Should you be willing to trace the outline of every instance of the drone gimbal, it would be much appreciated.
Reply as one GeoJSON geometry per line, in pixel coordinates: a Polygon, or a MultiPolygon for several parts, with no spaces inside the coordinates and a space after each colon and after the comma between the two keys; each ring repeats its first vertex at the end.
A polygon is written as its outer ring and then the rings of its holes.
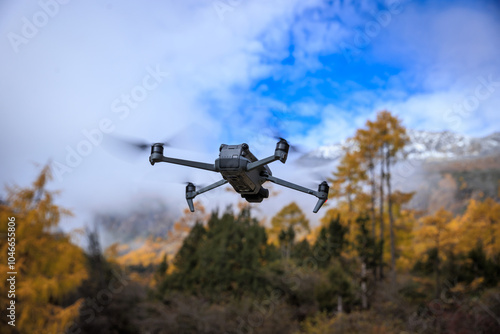
{"type": "Polygon", "coordinates": [[[249,202],[258,203],[269,196],[269,191],[261,185],[267,181],[295,190],[316,196],[318,199],[313,211],[316,214],[323,204],[327,201],[329,189],[327,182],[323,181],[318,187],[317,191],[310,189],[301,186],[273,176],[270,169],[267,165],[278,160],[284,164],[288,158],[289,144],[285,139],[281,138],[276,145],[274,154],[266,158],[259,160],[250,152],[249,147],[246,143],[238,145],[229,145],[221,144],[220,149],[219,158],[212,164],[180,159],[172,158],[164,156],[164,143],[156,143],[152,145],[149,160],[152,166],[158,162],[164,162],[186,166],[220,173],[223,179],[196,191],[196,186],[192,183],[188,183],[186,187],[186,199],[191,212],[194,212],[194,208],[193,199],[198,195],[228,183],[233,187],[236,192],[249,202]]]}

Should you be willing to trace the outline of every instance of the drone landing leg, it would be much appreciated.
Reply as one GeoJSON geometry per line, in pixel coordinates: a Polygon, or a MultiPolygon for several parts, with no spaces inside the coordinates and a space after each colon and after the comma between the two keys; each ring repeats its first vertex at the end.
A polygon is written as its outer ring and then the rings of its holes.
{"type": "Polygon", "coordinates": [[[221,180],[205,187],[199,190],[196,190],[196,188],[192,183],[188,183],[186,187],[186,198],[189,208],[191,212],[194,212],[194,206],[193,199],[198,195],[228,183],[228,181],[224,179],[221,180]]]}

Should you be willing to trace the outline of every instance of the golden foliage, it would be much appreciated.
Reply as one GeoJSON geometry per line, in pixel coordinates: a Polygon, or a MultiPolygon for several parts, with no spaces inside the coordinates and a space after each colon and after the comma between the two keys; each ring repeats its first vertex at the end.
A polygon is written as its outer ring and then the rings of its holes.
{"type": "Polygon", "coordinates": [[[465,213],[454,220],[452,226],[454,244],[457,250],[464,252],[469,251],[474,248],[480,243],[483,247],[486,255],[490,258],[500,253],[500,203],[495,202],[492,198],[488,198],[482,202],[471,199],[465,213]]]}
{"type": "Polygon", "coordinates": [[[168,239],[158,238],[147,238],[142,244],[141,246],[122,255],[117,257],[116,260],[119,264],[127,266],[132,265],[141,265],[146,267],[150,265],[158,265],[162,260],[165,253],[174,254],[175,250],[169,242],[168,239]]]}
{"type": "Polygon", "coordinates": [[[169,231],[168,236],[169,241],[173,243],[178,243],[179,248],[183,240],[189,233],[192,227],[198,222],[202,223],[208,220],[208,214],[207,214],[204,206],[199,202],[194,202],[195,213],[191,213],[189,209],[184,209],[184,215],[175,223],[172,231],[169,231]]]}
{"type": "MultiPolygon", "coordinates": [[[[48,192],[45,188],[46,184],[51,178],[49,167],[42,168],[41,173],[30,188],[8,188],[7,205],[0,205],[0,221],[7,222],[8,217],[15,217],[16,222],[15,269],[17,273],[16,288],[16,326],[21,333],[50,332],[62,332],[65,327],[78,313],[78,309],[81,301],[77,301],[72,305],[65,308],[59,305],[66,296],[74,291],[87,276],[83,251],[78,247],[72,244],[69,236],[59,232],[54,232],[62,215],[70,213],[66,210],[62,209],[53,203],[54,192],[48,192]]],[[[4,262],[0,267],[0,279],[5,282],[8,269],[4,262]]],[[[7,238],[1,238],[0,243],[0,252],[7,255],[7,238]]],[[[2,234],[7,232],[7,224],[2,223],[0,229],[2,234]]],[[[8,295],[3,284],[0,293],[2,297],[8,295]]]]}
{"type": "Polygon", "coordinates": [[[421,256],[429,249],[436,248],[440,254],[440,256],[444,256],[443,251],[450,249],[453,243],[453,237],[452,228],[450,224],[453,218],[453,214],[441,207],[435,214],[426,216],[420,219],[420,226],[415,232],[417,244],[416,250],[417,255],[421,256]]]}
{"type": "Polygon", "coordinates": [[[269,231],[269,240],[272,242],[277,242],[277,237],[282,230],[285,231],[290,227],[294,230],[296,235],[296,239],[299,240],[303,238],[307,235],[310,230],[309,225],[309,221],[298,205],[294,201],[281,210],[272,218],[271,223],[271,227],[269,231]]]}

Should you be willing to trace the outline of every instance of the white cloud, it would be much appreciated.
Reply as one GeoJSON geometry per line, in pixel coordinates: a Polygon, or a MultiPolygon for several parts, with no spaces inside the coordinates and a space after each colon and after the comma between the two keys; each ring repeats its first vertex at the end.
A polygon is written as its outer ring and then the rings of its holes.
{"type": "MultiPolygon", "coordinates": [[[[365,1],[361,3],[335,1],[330,8],[323,1],[305,2],[296,0],[232,2],[232,9],[223,13],[223,21],[211,2],[182,1],[127,3],[69,2],[16,54],[6,38],[0,39],[0,82],[2,121],[0,136],[2,160],[0,183],[15,182],[25,184],[33,179],[35,172],[29,161],[45,162],[49,157],[62,162],[66,157],[66,146],[74,147],[83,139],[82,130],[96,127],[103,118],[111,118],[118,133],[153,141],[166,138],[195,121],[207,128],[210,136],[194,130],[189,135],[191,142],[210,154],[201,159],[215,159],[221,140],[252,141],[258,154],[267,155],[272,141],[258,136],[265,120],[273,120],[272,111],[295,113],[302,117],[321,115],[320,125],[309,126],[290,119],[291,140],[310,148],[340,141],[349,136],[380,108],[394,110],[408,126],[445,130],[449,125],[442,115],[443,111],[474,93],[478,75],[497,74],[499,54],[498,24],[485,9],[450,5],[441,13],[432,5],[410,5],[376,36],[362,52],[374,64],[386,64],[402,68],[401,73],[378,81],[380,89],[368,90],[359,81],[336,82],[335,70],[346,63],[321,64],[320,56],[341,53],[339,43],[354,36],[357,30],[371,20],[376,8],[373,2],[365,1]],[[318,85],[324,79],[342,94],[342,102],[322,104],[313,95],[291,105],[264,96],[271,88],[253,92],[250,88],[261,78],[272,78],[293,83],[287,94],[293,95],[301,88],[318,85]],[[157,66],[170,73],[123,121],[112,112],[112,102],[141,84],[149,66],[157,66]],[[332,78],[306,78],[306,73],[327,67],[332,71],[332,78]],[[295,65],[280,65],[281,61],[288,56],[291,42],[294,46],[295,65]]],[[[182,187],[150,183],[146,176],[152,168],[182,177],[185,170],[174,166],[149,166],[147,159],[137,164],[126,164],[111,156],[101,148],[96,148],[58,187],[64,191],[64,200],[68,205],[88,209],[125,199],[129,194],[155,192],[179,204],[184,202],[182,187]]],[[[481,103],[462,124],[461,130],[470,133],[493,130],[498,121],[498,89],[481,103]]],[[[30,17],[41,8],[36,4],[2,5],[0,35],[5,36],[9,32],[21,33],[23,16],[30,17]]],[[[191,177],[211,180],[207,173],[194,171],[191,177]]]]}
{"type": "MultiPolygon", "coordinates": [[[[224,21],[220,21],[210,2],[202,5],[198,2],[187,4],[172,1],[161,5],[157,3],[114,3],[110,6],[95,2],[72,2],[61,8],[58,14],[32,39],[15,54],[5,38],[0,43],[2,64],[0,70],[3,79],[0,84],[3,127],[0,137],[3,158],[1,183],[14,182],[25,184],[33,179],[36,171],[25,162],[33,160],[44,163],[50,157],[64,163],[67,154],[66,146],[75,147],[83,138],[81,130],[96,127],[100,120],[109,117],[116,127],[115,132],[154,141],[164,138],[194,121],[200,122],[212,132],[215,139],[231,124],[225,124],[210,114],[200,98],[210,93],[218,96],[222,103],[229,104],[231,113],[237,113],[238,102],[231,95],[232,87],[247,87],[255,79],[269,74],[272,69],[261,60],[264,55],[279,58],[287,42],[284,36],[295,6],[291,1],[283,1],[270,5],[265,1],[244,3],[227,13],[224,21]],[[141,83],[148,67],[158,65],[170,74],[126,119],[120,120],[111,110],[112,102],[141,83]]],[[[65,192],[61,202],[71,207],[88,209],[107,205],[142,189],[142,183],[131,182],[151,168],[145,156],[144,164],[129,165],[112,157],[100,147],[94,147],[93,152],[71,173],[65,175],[64,182],[54,184],[65,192]]],[[[39,7],[16,7],[9,9],[7,23],[2,26],[1,36],[9,31],[20,31],[21,17],[31,15],[39,7]]],[[[183,189],[154,187],[150,189],[169,198],[184,201],[183,189]]],[[[200,139],[199,145],[201,149],[213,146],[212,160],[216,158],[220,140],[205,141],[206,136],[193,132],[191,137],[200,139]]],[[[175,174],[182,171],[171,166],[168,173],[175,174]]],[[[193,171],[194,179],[201,172],[193,171]]]]}

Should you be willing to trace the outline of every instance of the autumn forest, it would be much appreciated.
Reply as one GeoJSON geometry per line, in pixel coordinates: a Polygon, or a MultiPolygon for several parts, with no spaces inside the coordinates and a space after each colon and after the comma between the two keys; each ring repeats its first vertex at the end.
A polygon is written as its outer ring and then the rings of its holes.
{"type": "Polygon", "coordinates": [[[254,207],[245,202],[210,212],[197,202],[195,214],[186,210],[165,235],[147,238],[142,246],[132,249],[125,243],[117,242],[103,249],[97,226],[65,233],[58,226],[62,217],[72,213],[56,205],[59,194],[46,190],[51,178],[50,167],[43,168],[31,187],[8,187],[0,203],[0,251],[3,255],[0,265],[0,278],[6,283],[9,270],[6,258],[10,246],[7,241],[9,217],[16,217],[15,252],[17,276],[15,296],[15,327],[8,324],[8,284],[3,284],[0,293],[2,309],[1,333],[335,333],[500,333],[500,188],[497,194],[487,194],[471,187],[458,171],[442,172],[440,180],[427,192],[405,192],[395,183],[395,169],[407,160],[404,149],[409,139],[402,121],[387,111],[381,111],[354,134],[336,168],[327,176],[330,187],[328,204],[317,215],[317,221],[310,221],[297,202],[285,203],[274,217],[262,217],[255,214],[254,207]],[[426,205],[415,206],[413,200],[419,195],[425,197],[426,205]],[[76,237],[85,240],[83,248],[74,241],[76,237]]]}

